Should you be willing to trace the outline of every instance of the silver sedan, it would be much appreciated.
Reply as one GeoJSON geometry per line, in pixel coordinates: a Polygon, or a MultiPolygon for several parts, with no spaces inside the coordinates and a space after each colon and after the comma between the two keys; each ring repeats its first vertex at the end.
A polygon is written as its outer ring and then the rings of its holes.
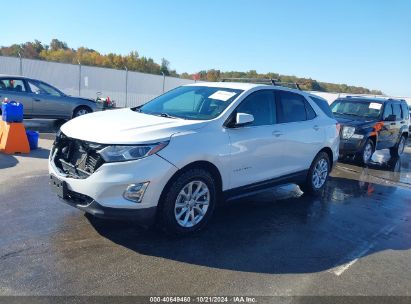
{"type": "Polygon", "coordinates": [[[68,96],[56,88],[42,81],[20,76],[16,76],[0,75],[0,102],[7,98],[10,101],[16,101],[22,103],[24,108],[24,118],[42,118],[69,119],[103,109],[103,105],[92,99],[68,96]]]}

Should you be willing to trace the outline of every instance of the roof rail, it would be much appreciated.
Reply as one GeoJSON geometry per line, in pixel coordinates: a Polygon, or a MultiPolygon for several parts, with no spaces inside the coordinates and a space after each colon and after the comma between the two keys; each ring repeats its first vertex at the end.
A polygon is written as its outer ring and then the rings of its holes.
{"type": "Polygon", "coordinates": [[[299,83],[295,82],[282,82],[277,79],[251,78],[224,78],[220,80],[223,82],[231,81],[232,82],[248,82],[252,83],[269,84],[276,86],[283,86],[285,87],[294,85],[298,90],[302,90],[299,83]]]}

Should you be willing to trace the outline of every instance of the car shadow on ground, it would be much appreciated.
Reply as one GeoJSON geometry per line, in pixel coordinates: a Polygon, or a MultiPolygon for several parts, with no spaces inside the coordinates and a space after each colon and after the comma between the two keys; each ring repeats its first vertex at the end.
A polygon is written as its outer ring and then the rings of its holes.
{"type": "MultiPolygon", "coordinates": [[[[345,177],[341,176],[331,177],[322,197],[314,198],[303,195],[297,186],[278,187],[255,196],[229,203],[224,203],[217,209],[213,219],[205,230],[191,236],[183,237],[170,237],[153,230],[144,230],[129,222],[104,221],[90,217],[88,219],[99,234],[122,246],[141,254],[202,266],[237,271],[261,273],[312,273],[331,269],[358,258],[354,253],[368,244],[372,244],[381,237],[387,239],[391,235],[379,235],[385,233],[383,229],[390,222],[398,224],[398,219],[405,219],[404,206],[398,203],[401,197],[391,201],[386,199],[396,191],[396,187],[370,183],[351,172],[357,179],[350,176],[345,177]]],[[[411,240],[402,238],[397,242],[394,237],[388,248],[372,245],[364,255],[368,255],[385,249],[411,249],[411,240]]]]}
{"type": "Polygon", "coordinates": [[[15,156],[27,158],[33,158],[48,159],[50,153],[49,149],[38,148],[29,152],[28,154],[18,153],[11,155],[3,153],[0,153],[0,169],[10,168],[16,166],[19,162],[17,158],[15,156]]]}
{"type": "Polygon", "coordinates": [[[33,158],[48,159],[50,153],[50,149],[38,148],[37,149],[31,150],[30,153],[26,154],[17,154],[22,157],[33,158]]]}
{"type": "Polygon", "coordinates": [[[16,166],[18,164],[18,160],[12,155],[4,154],[5,153],[0,153],[0,169],[4,169],[16,166]]]}

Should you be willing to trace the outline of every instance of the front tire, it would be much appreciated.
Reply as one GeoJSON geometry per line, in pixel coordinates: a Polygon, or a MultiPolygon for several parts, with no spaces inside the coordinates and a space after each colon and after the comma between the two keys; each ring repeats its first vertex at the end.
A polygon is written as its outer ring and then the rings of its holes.
{"type": "Polygon", "coordinates": [[[404,151],[406,143],[407,138],[405,137],[407,136],[402,135],[399,141],[394,147],[390,148],[390,155],[393,157],[397,157],[402,155],[404,151]]]}
{"type": "Polygon", "coordinates": [[[330,172],[331,167],[330,160],[328,154],[324,152],[320,152],[315,158],[310,167],[305,183],[299,185],[302,191],[306,194],[317,196],[321,194],[324,188],[330,172]]]}
{"type": "Polygon", "coordinates": [[[160,227],[165,233],[175,235],[186,235],[197,231],[205,227],[209,221],[213,213],[216,204],[217,196],[216,184],[214,178],[207,170],[199,168],[194,168],[186,171],[180,175],[167,187],[160,203],[159,216],[159,223],[160,227]]]}
{"type": "Polygon", "coordinates": [[[93,112],[92,111],[90,108],[89,108],[85,106],[81,106],[81,107],[76,108],[73,113],[73,118],[74,118],[85,115],[93,112]]]}
{"type": "Polygon", "coordinates": [[[366,165],[370,162],[371,159],[374,152],[375,152],[375,148],[374,143],[372,139],[368,138],[365,143],[360,155],[359,156],[361,164],[366,165]]]}

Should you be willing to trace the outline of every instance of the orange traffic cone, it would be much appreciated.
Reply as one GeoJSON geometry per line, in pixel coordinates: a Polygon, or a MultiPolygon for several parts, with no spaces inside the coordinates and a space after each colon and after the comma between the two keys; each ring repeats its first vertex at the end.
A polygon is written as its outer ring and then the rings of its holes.
{"type": "Polygon", "coordinates": [[[0,125],[0,151],[7,154],[20,153],[30,153],[30,148],[25,129],[23,123],[7,123],[1,120],[0,125]]]}

